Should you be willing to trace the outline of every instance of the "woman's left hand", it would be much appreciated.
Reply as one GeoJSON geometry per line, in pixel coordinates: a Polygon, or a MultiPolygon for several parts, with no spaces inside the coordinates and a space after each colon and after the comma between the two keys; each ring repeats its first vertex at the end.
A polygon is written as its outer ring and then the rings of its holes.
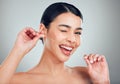
{"type": "Polygon", "coordinates": [[[93,54],[88,54],[90,55],[85,55],[84,58],[86,62],[88,67],[87,66],[88,71],[88,75],[89,74],[91,79],[93,83],[94,84],[110,84],[109,74],[108,65],[106,60],[104,56],[103,55],[93,54]]]}

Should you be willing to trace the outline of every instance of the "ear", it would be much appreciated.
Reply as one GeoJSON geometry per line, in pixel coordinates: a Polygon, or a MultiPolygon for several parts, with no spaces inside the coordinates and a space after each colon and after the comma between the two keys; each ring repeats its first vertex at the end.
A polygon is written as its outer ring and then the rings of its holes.
{"type": "Polygon", "coordinates": [[[39,32],[39,33],[44,35],[44,37],[46,37],[47,31],[47,29],[43,23],[40,23],[39,32]]]}

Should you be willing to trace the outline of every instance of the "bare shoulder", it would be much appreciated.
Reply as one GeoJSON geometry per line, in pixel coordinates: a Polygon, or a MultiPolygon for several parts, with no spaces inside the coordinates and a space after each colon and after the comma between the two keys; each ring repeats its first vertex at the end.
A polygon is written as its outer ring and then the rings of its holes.
{"type": "Polygon", "coordinates": [[[87,67],[80,67],[79,66],[71,68],[76,71],[81,72],[87,73],[87,67]]]}
{"type": "Polygon", "coordinates": [[[91,84],[90,76],[89,76],[88,72],[87,67],[73,67],[72,69],[84,80],[88,82],[87,84],[91,84]]]}
{"type": "Polygon", "coordinates": [[[10,84],[35,84],[42,83],[43,78],[41,77],[44,77],[40,75],[42,74],[39,74],[31,72],[27,71],[29,72],[23,72],[15,73],[10,82],[10,84]]]}
{"type": "Polygon", "coordinates": [[[24,80],[25,83],[25,78],[26,80],[27,76],[25,72],[18,72],[20,73],[15,73],[10,82],[10,84],[22,84],[24,80]]]}

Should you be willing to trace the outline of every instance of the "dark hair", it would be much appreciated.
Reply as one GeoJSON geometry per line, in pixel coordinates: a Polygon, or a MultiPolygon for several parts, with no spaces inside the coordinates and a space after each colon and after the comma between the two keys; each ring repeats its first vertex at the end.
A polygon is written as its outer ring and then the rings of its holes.
{"type": "Polygon", "coordinates": [[[50,23],[59,15],[63,13],[70,12],[76,15],[77,16],[79,16],[83,21],[83,17],[82,14],[79,9],[74,6],[74,5],[63,2],[56,2],[58,3],[54,3],[47,7],[42,16],[40,23],[43,23],[47,29],[48,28],[49,28],[50,23]]]}

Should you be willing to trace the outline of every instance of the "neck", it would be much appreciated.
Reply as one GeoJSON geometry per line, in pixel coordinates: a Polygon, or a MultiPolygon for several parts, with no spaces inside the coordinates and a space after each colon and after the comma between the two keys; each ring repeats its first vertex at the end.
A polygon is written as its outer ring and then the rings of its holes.
{"type": "Polygon", "coordinates": [[[64,65],[64,62],[59,61],[56,57],[57,56],[55,56],[49,52],[44,51],[40,62],[38,65],[39,68],[42,73],[48,73],[53,75],[57,75],[57,74],[61,73],[67,69],[64,65]]]}

